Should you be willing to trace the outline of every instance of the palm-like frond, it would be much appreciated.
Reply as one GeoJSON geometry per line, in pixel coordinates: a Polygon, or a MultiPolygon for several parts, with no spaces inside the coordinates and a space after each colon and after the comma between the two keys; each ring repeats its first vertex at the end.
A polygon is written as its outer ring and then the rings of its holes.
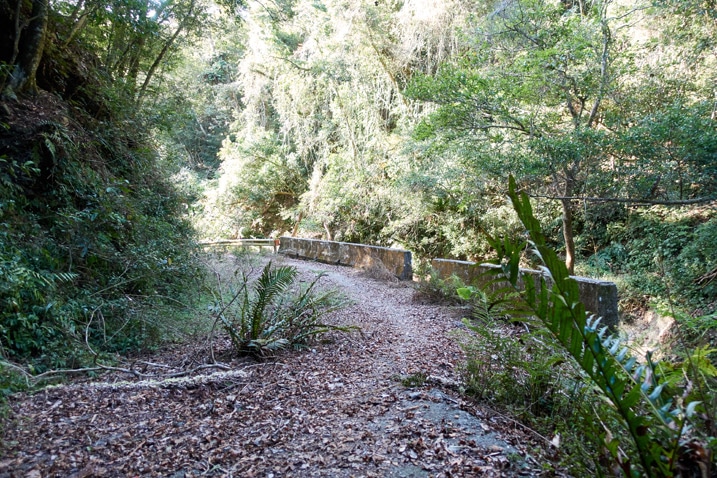
{"type": "Polygon", "coordinates": [[[608,335],[605,327],[599,327],[599,321],[589,315],[580,301],[578,283],[570,277],[567,267],[547,244],[538,221],[533,214],[528,195],[517,193],[515,181],[511,176],[509,194],[519,218],[529,233],[530,241],[521,243],[489,239],[501,258],[500,280],[506,281],[514,288],[521,291],[523,302],[571,356],[613,406],[627,428],[633,442],[639,467],[629,460],[622,459],[618,451],[619,438],[613,437],[605,444],[628,476],[641,473],[647,476],[671,476],[677,463],[678,443],[687,418],[694,410],[693,404],[681,409],[667,397],[663,397],[664,387],[649,354],[645,365],[638,365],[620,339],[608,335]],[[530,245],[536,255],[543,263],[544,275],[536,280],[529,277],[521,278],[519,259],[526,245],[530,245]]]}
{"type": "Polygon", "coordinates": [[[260,337],[265,319],[265,315],[268,309],[277,296],[285,292],[294,282],[298,274],[297,268],[284,266],[273,268],[270,261],[265,267],[256,282],[254,289],[255,295],[252,302],[250,321],[250,339],[255,340],[260,337]]]}
{"type": "Polygon", "coordinates": [[[331,325],[320,322],[320,317],[345,305],[346,301],[340,299],[335,290],[316,292],[316,285],[325,274],[319,274],[307,287],[299,289],[297,293],[289,293],[298,275],[297,268],[289,266],[273,267],[271,262],[265,266],[260,275],[250,287],[248,275],[241,274],[242,285],[229,302],[218,312],[218,319],[228,334],[236,350],[242,353],[249,353],[255,355],[263,355],[291,345],[299,346],[325,332],[332,330],[349,331],[357,327],[331,325]]]}

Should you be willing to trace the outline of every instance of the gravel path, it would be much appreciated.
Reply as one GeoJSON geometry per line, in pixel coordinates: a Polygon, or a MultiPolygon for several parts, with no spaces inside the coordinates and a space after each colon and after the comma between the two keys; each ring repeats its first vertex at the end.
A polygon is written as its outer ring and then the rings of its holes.
{"type": "MultiPolygon", "coordinates": [[[[20,396],[12,403],[12,414],[5,422],[5,449],[0,460],[0,477],[90,476],[381,477],[538,476],[541,468],[528,451],[535,449],[534,438],[504,418],[489,415],[463,399],[456,390],[463,355],[450,333],[461,325],[454,309],[415,303],[412,284],[374,280],[353,269],[281,258],[275,260],[296,266],[306,281],[317,271],[325,271],[324,286],[339,289],[354,302],[329,318],[337,323],[358,325],[363,333],[331,335],[331,340],[308,351],[284,353],[272,361],[257,363],[240,360],[229,362],[230,370],[215,371],[208,369],[185,379],[125,383],[107,380],[52,387],[32,396],[20,396]]],[[[152,357],[152,361],[187,367],[187,357],[207,356],[206,347],[199,346],[152,357]]]]}

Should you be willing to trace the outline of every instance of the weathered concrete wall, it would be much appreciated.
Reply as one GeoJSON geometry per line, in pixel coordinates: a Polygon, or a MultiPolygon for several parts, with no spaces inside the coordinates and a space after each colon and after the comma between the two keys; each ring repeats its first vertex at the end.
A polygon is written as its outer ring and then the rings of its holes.
{"type": "Polygon", "coordinates": [[[358,244],[329,241],[307,239],[288,237],[281,237],[279,253],[294,257],[315,260],[320,262],[365,268],[376,267],[379,263],[400,280],[412,280],[412,265],[411,252],[404,250],[358,244]]]}
{"type": "MultiPolygon", "coordinates": [[[[412,280],[412,260],[410,251],[358,244],[288,237],[281,237],[279,252],[292,257],[314,260],[321,262],[367,269],[378,266],[383,267],[400,280],[412,280]]],[[[578,283],[580,291],[580,299],[588,311],[603,318],[602,323],[611,327],[618,325],[618,299],[617,288],[615,283],[574,276],[578,283]]],[[[481,275],[489,268],[498,266],[487,264],[476,265],[472,262],[442,259],[434,259],[431,264],[439,273],[441,277],[457,276],[467,283],[479,280],[481,275]]],[[[537,279],[542,273],[538,271],[525,269],[522,271],[537,279]]]]}
{"type": "MultiPolygon", "coordinates": [[[[618,297],[617,288],[615,283],[576,276],[572,276],[578,283],[580,291],[580,300],[589,312],[603,318],[601,323],[614,329],[618,324],[618,297]]],[[[487,264],[478,265],[472,262],[442,259],[432,259],[432,266],[439,272],[440,276],[444,278],[455,275],[467,283],[481,280],[481,275],[491,268],[497,268],[497,265],[487,264]]],[[[523,272],[536,278],[542,275],[542,272],[528,269],[522,269],[523,272]]]]}

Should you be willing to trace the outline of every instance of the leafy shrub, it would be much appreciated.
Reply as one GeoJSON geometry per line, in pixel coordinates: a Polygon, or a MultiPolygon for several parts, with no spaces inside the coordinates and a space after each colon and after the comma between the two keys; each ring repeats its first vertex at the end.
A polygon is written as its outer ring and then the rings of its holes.
{"type": "Polygon", "coordinates": [[[42,256],[27,258],[24,250],[9,244],[11,235],[4,231],[0,231],[0,297],[4,298],[0,304],[0,355],[23,356],[39,355],[48,351],[52,345],[62,341],[64,337],[60,330],[72,327],[58,312],[62,305],[62,300],[59,296],[62,285],[74,282],[79,277],[76,273],[52,271],[52,261],[45,260],[42,256]]]}
{"type": "MultiPolygon", "coordinates": [[[[22,390],[26,390],[29,386],[25,376],[17,370],[11,367],[10,364],[5,363],[0,356],[0,437],[4,436],[4,432],[3,428],[7,422],[5,419],[9,411],[8,402],[8,398],[13,393],[22,390]]],[[[0,438],[0,449],[4,446],[2,438],[0,438]]]]}
{"type": "Polygon", "coordinates": [[[540,332],[516,333],[515,326],[504,327],[495,322],[485,323],[478,323],[466,320],[465,324],[473,334],[463,338],[462,346],[466,352],[468,359],[464,373],[468,392],[482,399],[500,404],[523,416],[527,413],[534,416],[548,416],[558,413],[557,407],[569,409],[568,394],[563,395],[562,372],[556,372],[559,366],[565,362],[563,355],[545,344],[540,332]]]}
{"type": "Polygon", "coordinates": [[[626,228],[620,235],[621,243],[616,243],[600,252],[591,260],[596,266],[603,262],[612,272],[624,274],[629,295],[666,298],[671,292],[680,307],[694,309],[717,301],[717,281],[710,280],[710,274],[717,269],[717,218],[709,218],[710,213],[688,212],[657,207],[652,207],[633,214],[626,228]]]}
{"type": "Polygon", "coordinates": [[[165,309],[176,303],[176,296],[187,296],[199,271],[193,252],[192,230],[183,218],[183,200],[166,178],[137,117],[127,111],[113,111],[118,121],[99,122],[76,108],[68,108],[51,95],[39,95],[31,106],[20,102],[4,105],[7,109],[19,108],[30,116],[17,123],[13,121],[0,130],[0,235],[0,347],[6,359],[23,363],[37,372],[51,367],[79,366],[94,356],[90,351],[131,351],[162,340],[163,327],[145,313],[150,305],[165,309]],[[32,118],[36,111],[43,113],[43,118],[32,118]]]}
{"type": "Polygon", "coordinates": [[[594,397],[584,382],[578,379],[580,373],[566,354],[545,330],[537,327],[525,318],[505,320],[511,301],[501,297],[504,291],[490,292],[470,287],[457,290],[464,300],[470,300],[473,306],[472,317],[462,319],[468,330],[455,333],[466,355],[466,364],[461,368],[467,394],[519,418],[543,437],[557,437],[563,459],[562,466],[572,470],[577,476],[594,473],[593,457],[600,444],[582,439],[584,431],[594,425],[591,415],[593,406],[601,407],[600,403],[593,404],[594,397]]]}
{"type": "Polygon", "coordinates": [[[618,242],[619,243],[613,243],[607,246],[588,258],[587,264],[603,274],[614,272],[626,262],[628,256],[624,245],[618,242]]]}
{"type": "Polygon", "coordinates": [[[296,267],[286,266],[273,267],[269,261],[258,278],[251,284],[247,274],[242,273],[238,289],[226,301],[219,290],[219,301],[214,307],[217,319],[228,334],[236,351],[241,354],[264,355],[289,346],[300,347],[307,345],[311,340],[331,330],[349,331],[355,327],[338,326],[320,322],[321,317],[344,306],[346,302],[339,297],[336,291],[317,292],[316,287],[323,274],[319,274],[307,287],[301,287],[292,293],[291,289],[296,280],[298,273],[296,267]]]}
{"type": "Polygon", "coordinates": [[[675,293],[679,296],[683,296],[698,304],[711,304],[714,311],[714,304],[717,300],[717,218],[713,218],[694,229],[690,239],[681,250],[676,262],[671,271],[671,275],[677,287],[675,293]]]}
{"type": "MultiPolygon", "coordinates": [[[[488,292],[472,287],[465,287],[457,290],[459,296],[473,305],[471,317],[462,319],[470,333],[460,333],[461,345],[466,352],[468,359],[464,374],[469,393],[478,397],[506,406],[521,414],[525,411],[537,416],[545,415],[546,410],[552,413],[559,395],[565,388],[562,373],[555,370],[566,369],[566,359],[563,353],[543,330],[529,327],[531,320],[511,318],[510,322],[505,320],[510,311],[507,307],[514,294],[508,300],[500,297],[504,291],[488,292]]],[[[575,373],[568,367],[567,376],[575,373]]],[[[575,396],[571,394],[569,398],[573,400],[575,396]]]]}
{"type": "Polygon", "coordinates": [[[445,279],[441,278],[439,272],[429,265],[428,266],[420,268],[415,272],[419,279],[416,286],[415,297],[419,299],[432,303],[441,304],[465,304],[466,302],[457,294],[457,290],[465,286],[464,282],[457,276],[453,275],[445,279]]]}
{"type": "Polygon", "coordinates": [[[11,365],[0,360],[0,411],[8,396],[15,391],[27,389],[29,385],[25,377],[19,370],[12,367],[11,365]]]}

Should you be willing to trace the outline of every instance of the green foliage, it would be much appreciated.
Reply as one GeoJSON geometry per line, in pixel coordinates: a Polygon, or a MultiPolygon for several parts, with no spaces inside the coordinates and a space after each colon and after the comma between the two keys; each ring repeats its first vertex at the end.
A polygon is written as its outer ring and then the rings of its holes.
{"type": "Polygon", "coordinates": [[[682,297],[691,298],[697,304],[706,304],[713,303],[717,298],[717,277],[715,273],[717,269],[717,217],[713,217],[708,221],[701,224],[695,228],[692,235],[681,250],[675,262],[670,264],[670,276],[676,286],[676,293],[682,297]]]}
{"type": "MultiPolygon", "coordinates": [[[[600,394],[608,400],[628,434],[631,443],[620,439],[620,434],[607,429],[601,436],[608,451],[627,476],[673,476],[682,457],[679,453],[690,440],[691,421],[700,402],[683,402],[667,392],[667,384],[658,364],[648,355],[644,364],[638,363],[621,339],[607,335],[607,328],[600,328],[598,319],[588,316],[580,301],[577,282],[570,277],[564,264],[547,245],[538,222],[535,218],[527,195],[517,193],[515,181],[510,177],[510,196],[516,211],[529,233],[531,247],[545,265],[544,269],[549,276],[540,278],[537,284],[529,279],[524,281],[523,299],[528,313],[534,315],[573,359],[600,394]]],[[[508,279],[511,285],[517,288],[520,275],[519,259],[525,244],[492,241],[499,255],[501,281],[508,279]]]]}
{"type": "Polygon", "coordinates": [[[59,13],[50,28],[57,31],[57,42],[62,48],[77,47],[98,53],[93,63],[100,65],[103,71],[116,86],[115,91],[139,105],[151,91],[150,85],[155,76],[161,76],[160,71],[172,70],[171,57],[181,43],[192,41],[197,33],[208,25],[208,4],[195,0],[184,0],[169,2],[134,0],[119,2],[107,2],[96,0],[79,3],[60,1],[52,6],[59,13]]]}
{"type": "Polygon", "coordinates": [[[0,322],[0,350],[6,350],[13,354],[24,356],[36,355],[45,351],[49,345],[53,345],[62,340],[61,330],[71,330],[73,324],[65,322],[59,317],[55,317],[52,309],[56,304],[48,300],[56,290],[58,283],[70,283],[79,277],[77,273],[55,273],[44,271],[39,272],[28,268],[15,257],[13,262],[7,261],[0,262],[0,276],[4,278],[0,286],[0,295],[5,299],[0,314],[4,318],[0,322]]]}
{"type": "Polygon", "coordinates": [[[562,352],[554,347],[551,340],[545,337],[544,331],[522,332],[522,324],[507,325],[500,317],[486,318],[484,314],[480,320],[464,318],[464,323],[472,333],[459,335],[459,339],[468,359],[463,372],[467,392],[476,397],[507,409],[512,413],[528,421],[541,424],[541,428],[545,427],[546,419],[552,420],[549,432],[553,432],[578,415],[585,405],[581,403],[586,390],[585,385],[574,381],[575,371],[562,352]]]}
{"type": "MultiPolygon", "coordinates": [[[[414,7],[389,4],[322,2],[300,1],[264,5],[250,4],[244,13],[251,42],[238,38],[235,32],[213,31],[214,41],[224,43],[217,51],[229,51],[224,39],[232,36],[243,49],[241,56],[229,59],[232,82],[222,86],[225,95],[207,99],[214,105],[232,108],[228,116],[232,121],[221,152],[222,165],[219,182],[207,184],[209,200],[203,204],[210,218],[201,229],[228,235],[264,234],[295,229],[309,235],[323,235],[341,240],[389,244],[401,239],[395,229],[385,230],[385,218],[400,220],[411,197],[393,187],[404,166],[399,154],[402,121],[408,116],[410,106],[398,91],[410,73],[405,67],[415,58],[417,62],[434,61],[444,47],[442,33],[414,36],[413,30],[400,34],[414,43],[405,53],[393,33],[402,28],[418,28],[422,21],[410,17],[414,7]],[[403,9],[404,20],[396,14],[403,9]]],[[[188,85],[204,95],[205,85],[188,85]]],[[[447,9],[439,4],[432,8],[442,12],[447,9]]],[[[194,53],[191,64],[199,63],[194,53]]]]}
{"type": "MultiPolygon", "coordinates": [[[[3,425],[6,421],[5,418],[9,411],[8,403],[8,399],[12,393],[28,389],[29,385],[25,376],[18,370],[3,361],[0,356],[0,434],[3,434],[3,425]]],[[[2,440],[0,440],[0,446],[3,445],[2,440]]]]}
{"type": "Polygon", "coordinates": [[[3,415],[3,407],[7,398],[13,393],[19,390],[24,390],[28,388],[28,384],[25,377],[16,369],[0,360],[0,415],[3,415]]]}
{"type": "Polygon", "coordinates": [[[223,170],[226,175],[227,182],[232,181],[226,191],[226,196],[232,200],[230,211],[233,216],[233,226],[242,236],[279,234],[289,229],[292,221],[286,220],[291,217],[290,211],[298,204],[300,196],[306,188],[307,167],[296,154],[282,144],[277,134],[265,133],[250,142],[233,143],[226,141],[220,155],[224,161],[223,170]]]}
{"type": "Polygon", "coordinates": [[[555,437],[560,451],[561,465],[577,476],[595,474],[595,452],[603,447],[599,440],[584,437],[596,437],[599,428],[592,416],[595,408],[599,409],[604,421],[610,421],[610,410],[595,399],[590,387],[583,381],[575,365],[545,329],[537,327],[530,320],[510,316],[510,308],[514,306],[517,295],[504,288],[482,290],[474,287],[467,287],[457,290],[463,300],[469,300],[473,306],[471,316],[463,320],[467,330],[455,333],[466,355],[466,364],[461,368],[467,394],[517,417],[542,436],[555,437]]]}
{"type": "MultiPolygon", "coordinates": [[[[173,160],[186,166],[176,179],[189,178],[192,194],[200,201],[189,206],[198,229],[207,237],[266,236],[279,231],[338,240],[402,246],[424,256],[477,260],[489,255],[490,246],[481,234],[518,236],[522,229],[500,190],[506,174],[511,171],[532,195],[657,200],[689,199],[715,195],[712,55],[708,54],[714,31],[709,9],[698,2],[659,1],[647,7],[610,1],[549,3],[531,0],[481,6],[466,0],[418,6],[413,2],[346,3],[301,1],[246,5],[242,29],[234,21],[212,17],[199,48],[186,44],[178,68],[169,73],[151,116],[161,123],[158,134],[173,160]]],[[[659,272],[646,269],[652,259],[643,244],[650,234],[631,235],[642,214],[624,203],[541,200],[534,209],[551,244],[561,252],[570,246],[560,233],[564,213],[572,213],[578,264],[596,274],[626,274],[632,301],[646,307],[650,298],[666,293],[659,272]]],[[[664,264],[673,291],[702,307],[711,303],[714,282],[689,282],[711,272],[697,266],[698,250],[682,262],[666,256],[664,264]],[[689,275],[679,275],[680,268],[690,267],[689,275]]],[[[682,251],[691,241],[690,234],[679,233],[673,241],[682,251]]],[[[118,41],[117,48],[147,25],[137,25],[118,41]]],[[[102,15],[122,16],[136,8],[135,4],[102,15]]],[[[166,23],[156,27],[166,39],[166,23]]],[[[83,38],[92,38],[97,32],[89,29],[83,38]]]]}
{"type": "MultiPolygon", "coordinates": [[[[454,251],[459,239],[445,232],[453,222],[464,226],[482,215],[462,206],[476,198],[495,207],[496,188],[490,186],[511,171],[531,195],[668,200],[715,196],[715,134],[712,94],[709,87],[713,62],[689,47],[692,40],[657,39],[660,34],[679,29],[681,15],[695,16],[694,4],[675,15],[676,2],[657,2],[668,9],[651,12],[653,40],[643,42],[630,33],[637,9],[602,0],[578,6],[523,0],[498,6],[492,14],[469,17],[464,53],[447,59],[434,72],[414,74],[404,92],[408,97],[422,102],[428,111],[413,130],[413,138],[427,154],[430,165],[423,165],[436,177],[434,189],[449,198],[450,207],[436,208],[425,222],[444,226],[421,230],[454,251]],[[441,190],[441,178],[453,179],[454,189],[449,196],[441,190]],[[449,175],[458,163],[471,181],[449,175]],[[447,172],[432,165],[441,163],[453,165],[447,172]],[[686,54],[694,68],[684,68],[686,54]],[[454,159],[454,154],[464,158],[464,165],[454,159]],[[669,55],[656,54],[669,50],[669,55]]],[[[577,201],[562,201],[563,217],[574,216],[574,223],[565,222],[565,249],[570,248],[570,236],[575,236],[578,253],[594,254],[615,240],[624,243],[624,239],[606,229],[626,224],[626,209],[587,201],[582,212],[577,201]]],[[[430,205],[431,195],[423,202],[430,205]]]]}
{"type": "Polygon", "coordinates": [[[215,180],[221,163],[218,153],[222,148],[222,144],[229,134],[235,106],[243,100],[235,89],[235,82],[238,76],[237,63],[244,54],[246,39],[245,31],[231,19],[220,15],[214,15],[210,26],[196,43],[185,45],[178,54],[178,64],[165,76],[162,86],[153,100],[150,114],[157,139],[176,168],[192,172],[202,181],[215,180]]]}
{"type": "Polygon", "coordinates": [[[415,373],[402,378],[401,383],[404,387],[411,388],[418,388],[422,387],[426,383],[427,377],[425,373],[421,372],[415,373]]]}
{"type": "Polygon", "coordinates": [[[166,310],[181,293],[183,302],[192,300],[186,291],[199,272],[192,251],[192,231],[182,216],[184,199],[170,182],[148,135],[145,120],[128,105],[125,96],[92,68],[92,54],[75,45],[73,51],[53,42],[47,49],[41,86],[49,90],[34,97],[2,103],[5,122],[0,131],[0,340],[3,356],[39,372],[49,368],[82,366],[92,360],[94,355],[110,351],[128,351],[150,346],[166,338],[164,324],[148,311],[150,305],[166,310]]]}
{"type": "MultiPolygon", "coordinates": [[[[468,358],[464,374],[468,392],[481,399],[516,407],[526,406],[530,408],[539,402],[548,400],[547,394],[551,377],[549,362],[553,362],[552,358],[545,360],[540,352],[546,347],[537,335],[516,333],[515,323],[507,327],[507,322],[500,323],[505,316],[504,311],[505,300],[498,298],[498,294],[485,291],[472,286],[459,288],[455,291],[461,299],[474,305],[470,319],[463,319],[464,324],[472,334],[460,333],[459,338],[468,358]]],[[[558,355],[555,362],[563,360],[558,355]]]]}
{"type": "Polygon", "coordinates": [[[344,306],[346,302],[338,297],[335,291],[317,291],[316,286],[323,275],[319,274],[308,286],[290,292],[299,272],[295,267],[287,266],[274,267],[270,261],[263,269],[259,277],[251,285],[248,275],[242,272],[238,288],[231,297],[224,298],[222,290],[217,292],[219,301],[213,308],[218,320],[229,336],[236,351],[241,354],[249,354],[260,356],[288,347],[303,347],[319,336],[331,330],[348,331],[355,328],[334,325],[321,322],[321,317],[344,306]]]}
{"type": "Polygon", "coordinates": [[[717,150],[717,132],[714,127],[713,106],[711,102],[699,102],[688,105],[679,100],[659,110],[646,114],[635,127],[629,129],[622,137],[620,147],[622,155],[627,157],[622,161],[619,173],[623,180],[630,178],[628,187],[638,189],[630,194],[636,197],[653,197],[659,194],[661,197],[679,200],[703,196],[713,197],[717,189],[717,165],[714,160],[717,150]],[[643,159],[643,165],[638,165],[626,158],[637,157],[643,159]],[[639,166],[650,173],[638,171],[639,166]]]}
{"type": "Polygon", "coordinates": [[[710,311],[717,298],[717,288],[712,274],[717,267],[717,221],[711,208],[668,208],[655,206],[631,212],[626,224],[614,223],[609,225],[606,232],[609,238],[608,244],[587,259],[595,274],[616,274],[625,285],[621,298],[625,304],[635,302],[639,303],[650,299],[665,300],[669,292],[678,307],[688,311],[696,311],[700,316],[710,311]]]}
{"type": "Polygon", "coordinates": [[[431,303],[444,304],[463,304],[467,302],[467,298],[462,297],[457,291],[465,287],[464,282],[458,277],[454,275],[444,279],[440,277],[439,272],[429,265],[423,269],[417,268],[414,272],[419,278],[416,288],[415,296],[420,299],[431,303]]]}

